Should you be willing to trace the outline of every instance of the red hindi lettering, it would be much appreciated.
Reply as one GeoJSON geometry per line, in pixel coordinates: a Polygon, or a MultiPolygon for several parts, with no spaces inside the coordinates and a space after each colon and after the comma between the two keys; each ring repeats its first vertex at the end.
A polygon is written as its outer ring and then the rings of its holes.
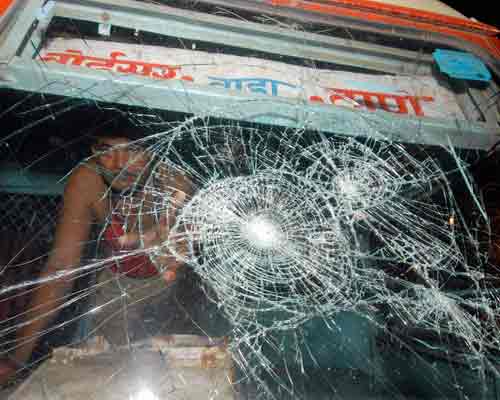
{"type": "Polygon", "coordinates": [[[404,114],[409,114],[408,102],[410,104],[416,116],[425,116],[421,105],[421,101],[425,101],[429,102],[434,101],[434,97],[424,96],[415,96],[399,95],[387,93],[373,92],[358,90],[331,88],[330,102],[335,105],[339,101],[346,101],[352,103],[356,107],[360,107],[364,105],[366,108],[373,111],[379,108],[389,112],[404,114]],[[390,104],[391,100],[395,103],[390,104]]]}
{"type": "Polygon", "coordinates": [[[406,104],[407,96],[405,96],[390,94],[377,93],[377,99],[382,109],[386,111],[391,112],[403,114],[408,114],[408,109],[406,104]],[[397,108],[396,110],[386,101],[390,99],[395,101],[397,108]]]}
{"type": "Polygon", "coordinates": [[[40,57],[41,60],[47,62],[55,62],[64,65],[70,64],[71,65],[80,65],[84,62],[86,58],[80,50],[75,50],[69,49],[64,52],[47,52],[44,56],[40,57]]]}
{"type": "MultiPolygon", "coordinates": [[[[355,107],[361,107],[361,105],[355,100],[355,96],[359,93],[355,91],[348,89],[339,89],[333,88],[329,90],[334,91],[329,97],[331,104],[336,105],[337,100],[346,101],[355,107]]],[[[363,101],[368,108],[373,107],[373,103],[369,97],[363,101]]]]}
{"type": "Polygon", "coordinates": [[[309,101],[314,102],[324,103],[324,99],[321,96],[313,95],[309,97],[309,101]]]}
{"type": "Polygon", "coordinates": [[[173,66],[162,64],[153,64],[153,69],[157,69],[162,72],[154,72],[152,73],[152,77],[169,80],[175,78],[177,74],[177,71],[180,70],[180,66],[173,66]]]}
{"type": "Polygon", "coordinates": [[[428,96],[408,96],[408,99],[414,111],[417,116],[424,116],[424,113],[420,103],[422,101],[428,102],[432,102],[434,101],[434,97],[428,96]]]}
{"type": "Polygon", "coordinates": [[[109,70],[113,69],[118,61],[117,58],[120,56],[126,56],[126,54],[121,52],[116,51],[111,53],[109,59],[96,57],[86,57],[87,62],[84,65],[89,68],[95,69],[102,70],[102,69],[109,70]]]}

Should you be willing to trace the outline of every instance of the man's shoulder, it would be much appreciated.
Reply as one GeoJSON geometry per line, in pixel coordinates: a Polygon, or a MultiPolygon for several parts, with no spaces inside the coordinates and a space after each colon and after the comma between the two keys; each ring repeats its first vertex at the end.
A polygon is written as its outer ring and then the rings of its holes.
{"type": "Polygon", "coordinates": [[[69,191],[75,190],[80,191],[82,195],[95,193],[96,194],[102,190],[103,183],[102,179],[93,167],[91,163],[82,163],[73,170],[70,175],[66,185],[66,191],[71,190],[69,191]]]}
{"type": "Polygon", "coordinates": [[[94,167],[94,163],[90,162],[86,162],[80,164],[71,171],[70,176],[68,181],[90,181],[92,180],[98,182],[102,180],[94,167]]]}

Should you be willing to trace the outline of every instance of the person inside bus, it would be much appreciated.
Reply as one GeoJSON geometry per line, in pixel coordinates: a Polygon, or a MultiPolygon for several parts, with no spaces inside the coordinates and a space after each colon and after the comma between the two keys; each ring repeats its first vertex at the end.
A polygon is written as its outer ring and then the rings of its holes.
{"type": "MultiPolygon", "coordinates": [[[[102,130],[91,147],[93,156],[73,170],[65,186],[62,210],[58,220],[52,252],[40,278],[52,277],[62,271],[75,270],[81,265],[94,230],[99,232],[97,240],[106,244],[108,262],[95,263],[98,274],[97,283],[89,288],[95,298],[94,306],[91,311],[94,318],[95,333],[104,336],[112,346],[128,345],[132,339],[144,337],[142,320],[145,310],[160,309],[171,298],[177,274],[182,262],[167,252],[151,257],[147,250],[163,241],[173,223],[176,212],[185,200],[191,189],[189,181],[182,174],[155,168],[156,179],[172,199],[159,211],[162,215],[142,208],[155,203],[144,190],[143,181],[151,180],[152,156],[140,146],[133,143],[141,134],[140,129],[127,122],[115,124],[110,128],[102,130]]],[[[26,365],[42,335],[49,327],[74,285],[74,275],[65,275],[42,284],[35,290],[22,324],[17,333],[16,346],[12,353],[0,360],[0,385],[14,376],[19,368],[26,365]]]]}

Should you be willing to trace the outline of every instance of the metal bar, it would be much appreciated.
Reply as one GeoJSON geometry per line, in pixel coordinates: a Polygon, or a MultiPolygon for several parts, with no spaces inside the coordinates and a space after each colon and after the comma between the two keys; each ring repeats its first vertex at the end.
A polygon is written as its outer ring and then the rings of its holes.
{"type": "Polygon", "coordinates": [[[25,42],[19,48],[16,55],[24,57],[32,57],[33,54],[38,52],[42,46],[46,30],[54,14],[55,1],[47,1],[42,7],[38,8],[32,27],[25,37],[25,42]]]}
{"type": "Polygon", "coordinates": [[[34,171],[24,170],[20,169],[20,166],[15,164],[0,164],[0,193],[17,193],[41,195],[62,195],[64,188],[64,184],[62,181],[63,176],[51,174],[46,174],[34,171]]]}
{"type": "Polygon", "coordinates": [[[201,86],[179,80],[165,81],[149,79],[142,77],[61,65],[52,65],[48,68],[41,62],[19,58],[15,58],[3,72],[12,78],[7,86],[15,89],[138,106],[142,107],[182,112],[202,116],[207,116],[277,125],[287,127],[319,130],[335,134],[374,138],[384,140],[449,147],[450,143],[457,148],[488,150],[500,137],[500,132],[482,123],[474,123],[463,120],[446,120],[426,118],[412,118],[380,111],[370,112],[328,105],[315,104],[293,99],[275,98],[254,94],[250,95],[218,88],[201,86]]]}
{"type": "Polygon", "coordinates": [[[55,15],[100,23],[104,22],[119,26],[192,40],[200,40],[230,46],[295,57],[364,68],[388,73],[421,75],[430,73],[432,58],[428,55],[350,40],[336,38],[310,33],[243,21],[236,23],[234,19],[183,10],[164,6],[146,5],[131,1],[118,2],[111,0],[94,1],[90,0],[77,1],[71,0],[57,1],[55,15]]]}

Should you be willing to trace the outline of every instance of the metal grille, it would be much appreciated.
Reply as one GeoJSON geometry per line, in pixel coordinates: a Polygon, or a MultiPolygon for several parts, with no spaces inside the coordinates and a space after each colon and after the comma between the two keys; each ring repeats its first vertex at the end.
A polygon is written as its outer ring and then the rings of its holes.
{"type": "Polygon", "coordinates": [[[0,232],[13,232],[22,233],[26,240],[44,247],[52,243],[54,235],[59,206],[61,200],[61,196],[49,196],[18,193],[0,193],[0,232]]]}

